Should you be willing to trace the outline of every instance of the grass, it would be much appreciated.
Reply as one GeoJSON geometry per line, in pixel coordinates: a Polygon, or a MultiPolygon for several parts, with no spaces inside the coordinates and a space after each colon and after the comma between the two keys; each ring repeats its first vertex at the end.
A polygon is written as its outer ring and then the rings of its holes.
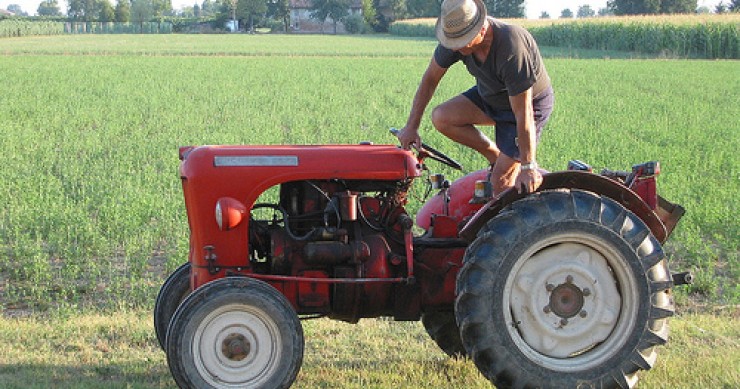
{"type": "MultiPolygon", "coordinates": [[[[157,387],[172,387],[163,354],[155,347],[149,316],[155,295],[165,276],[187,258],[188,233],[178,174],[177,146],[192,144],[302,144],[375,142],[394,143],[387,128],[403,126],[420,76],[435,46],[432,40],[375,37],[195,36],[125,36],[78,36],[0,39],[0,298],[0,381],[3,387],[157,387]]],[[[740,229],[737,221],[740,161],[735,150],[740,149],[740,84],[737,61],[614,60],[610,53],[552,50],[546,62],[556,90],[557,106],[538,151],[540,165],[551,170],[563,169],[569,159],[578,158],[600,168],[627,169],[634,163],[660,159],[664,170],[659,181],[661,195],[686,207],[688,213],[666,247],[673,270],[693,270],[698,278],[694,286],[675,290],[681,313],[700,301],[712,306],[740,303],[740,229]]],[[[446,359],[427,338],[419,324],[369,320],[357,326],[321,321],[306,323],[307,357],[296,387],[487,387],[471,363],[446,359]]],[[[738,375],[726,366],[738,366],[737,312],[727,315],[687,315],[674,320],[674,335],[653,372],[644,375],[643,387],[738,387],[738,375]]],[[[484,167],[481,157],[433,132],[427,116],[423,124],[423,140],[461,161],[470,170],[484,167]]],[[[457,65],[443,81],[432,104],[438,104],[468,88],[473,80],[457,65]]],[[[417,210],[421,201],[414,199],[409,209],[417,210]]]]}
{"type": "MultiPolygon", "coordinates": [[[[59,315],[29,319],[0,318],[0,381],[5,389],[22,388],[174,388],[165,357],[154,338],[149,312],[124,310],[111,314],[59,315]]],[[[322,319],[303,322],[306,344],[304,364],[293,388],[490,388],[490,384],[478,373],[472,362],[464,359],[451,359],[441,352],[417,322],[395,322],[383,320],[363,320],[355,325],[322,319]]],[[[660,348],[658,362],[653,370],[640,374],[640,388],[737,388],[740,384],[740,375],[735,367],[740,366],[740,329],[737,312],[728,311],[720,314],[684,314],[673,319],[671,337],[668,346],[660,348]]]]}
{"type": "MultiPolygon", "coordinates": [[[[0,138],[1,201],[7,206],[0,210],[0,300],[5,310],[46,309],[60,305],[99,307],[125,301],[134,306],[147,305],[166,274],[185,260],[187,252],[187,227],[177,173],[177,146],[192,144],[266,143],[276,144],[354,143],[365,140],[381,143],[394,143],[386,129],[403,125],[418,81],[435,44],[425,39],[339,37],[231,36],[123,36],[52,37],[0,39],[0,78],[0,125],[5,135],[0,138]],[[229,47],[233,53],[219,56],[229,47]]],[[[540,146],[539,163],[551,170],[563,169],[569,159],[578,158],[596,166],[625,169],[635,163],[658,159],[664,164],[659,189],[666,198],[684,205],[689,212],[667,246],[676,270],[694,270],[698,281],[688,292],[722,304],[740,302],[738,252],[740,233],[736,219],[740,182],[736,179],[740,165],[735,151],[740,147],[738,80],[727,75],[738,73],[738,62],[548,58],[547,65],[556,89],[557,106],[540,146]]],[[[428,119],[423,122],[425,140],[459,159],[469,170],[483,167],[479,156],[431,131],[428,119]]],[[[450,70],[432,104],[454,96],[473,82],[460,66],[450,70]]],[[[686,302],[686,294],[679,293],[679,301],[686,302]]],[[[409,209],[418,209],[418,200],[409,209]]]]}

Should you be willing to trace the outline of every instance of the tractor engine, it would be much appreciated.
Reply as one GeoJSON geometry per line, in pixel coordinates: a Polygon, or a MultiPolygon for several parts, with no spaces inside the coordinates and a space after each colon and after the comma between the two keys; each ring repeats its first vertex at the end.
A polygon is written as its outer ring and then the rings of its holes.
{"type": "Polygon", "coordinates": [[[253,206],[250,216],[249,240],[250,264],[255,274],[298,277],[299,282],[287,282],[282,285],[284,293],[301,314],[327,315],[333,318],[353,322],[363,317],[393,316],[392,296],[395,289],[408,287],[399,281],[408,276],[407,262],[405,256],[405,236],[411,225],[411,220],[404,209],[409,182],[392,181],[360,181],[331,180],[327,181],[294,181],[280,185],[278,202],[274,203],[258,203],[253,206]]]}

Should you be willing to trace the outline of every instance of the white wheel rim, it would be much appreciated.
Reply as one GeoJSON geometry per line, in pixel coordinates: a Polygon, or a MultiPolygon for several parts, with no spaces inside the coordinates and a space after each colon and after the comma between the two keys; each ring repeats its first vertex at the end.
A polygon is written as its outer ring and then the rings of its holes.
{"type": "Polygon", "coordinates": [[[195,332],[193,342],[193,354],[196,368],[203,379],[210,385],[216,387],[259,387],[275,373],[281,359],[282,341],[277,325],[271,317],[263,311],[255,307],[238,304],[230,304],[218,308],[205,317],[198,326],[195,332]]]}
{"type": "Polygon", "coordinates": [[[565,233],[553,236],[528,249],[512,268],[504,289],[504,312],[507,322],[514,324],[506,327],[519,349],[531,360],[545,367],[562,371],[583,370],[596,366],[612,356],[626,340],[634,325],[638,300],[636,282],[627,262],[614,247],[596,236],[572,233],[565,233]]]}

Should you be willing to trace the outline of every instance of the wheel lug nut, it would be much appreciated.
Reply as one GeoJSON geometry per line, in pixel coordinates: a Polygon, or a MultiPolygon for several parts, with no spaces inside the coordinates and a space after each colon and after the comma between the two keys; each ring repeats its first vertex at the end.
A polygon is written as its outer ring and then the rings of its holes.
{"type": "Polygon", "coordinates": [[[589,288],[585,288],[582,290],[582,294],[585,296],[587,296],[591,295],[591,292],[589,288]]]}
{"type": "Polygon", "coordinates": [[[546,290],[549,292],[552,292],[550,291],[554,290],[555,286],[552,284],[548,283],[546,286],[546,290]]]}
{"type": "Polygon", "coordinates": [[[551,313],[551,309],[549,305],[548,305],[543,308],[543,311],[547,314],[551,313]]]}
{"type": "Polygon", "coordinates": [[[566,278],[566,282],[570,284],[571,283],[572,283],[574,279],[572,275],[568,275],[566,278]]]}
{"type": "Polygon", "coordinates": [[[564,318],[562,319],[561,319],[560,323],[562,326],[566,326],[568,324],[568,320],[564,318]]]}
{"type": "Polygon", "coordinates": [[[587,316],[587,312],[584,310],[582,310],[579,314],[579,315],[581,318],[585,318],[587,316]]]}

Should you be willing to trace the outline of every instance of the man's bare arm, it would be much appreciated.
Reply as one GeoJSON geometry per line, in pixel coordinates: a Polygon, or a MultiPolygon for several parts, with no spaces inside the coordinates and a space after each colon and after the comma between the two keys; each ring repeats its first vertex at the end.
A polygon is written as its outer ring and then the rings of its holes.
{"type": "Polygon", "coordinates": [[[418,131],[425,110],[433,96],[436,89],[440,81],[445,74],[447,69],[437,64],[436,60],[432,58],[427,68],[422,77],[421,81],[414,97],[410,113],[406,124],[397,137],[404,149],[410,149],[412,144],[421,145],[421,140],[418,131]]]}
{"type": "Polygon", "coordinates": [[[534,192],[538,188],[542,182],[542,177],[536,165],[536,128],[534,118],[534,111],[532,101],[532,89],[530,88],[516,96],[510,96],[510,103],[516,119],[517,125],[517,137],[520,156],[520,162],[524,165],[515,182],[515,186],[518,191],[534,192]]]}

